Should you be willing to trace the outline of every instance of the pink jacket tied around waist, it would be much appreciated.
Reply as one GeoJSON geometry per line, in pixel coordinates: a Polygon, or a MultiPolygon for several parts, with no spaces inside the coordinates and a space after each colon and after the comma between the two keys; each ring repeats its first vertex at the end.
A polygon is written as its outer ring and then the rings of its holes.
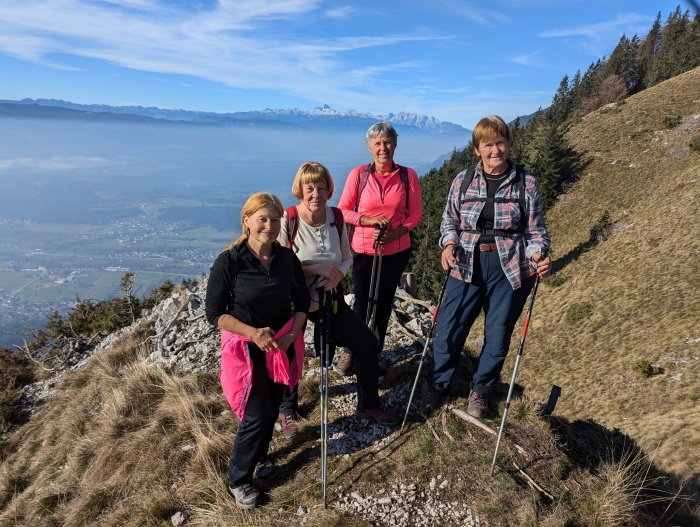
{"type": "MultiPolygon", "coordinates": [[[[253,365],[247,345],[253,340],[222,329],[221,340],[221,347],[222,351],[219,378],[225,396],[238,420],[242,421],[252,385],[253,377],[252,373],[253,365]]],[[[285,351],[279,350],[266,353],[266,360],[268,376],[275,382],[292,386],[298,384],[302,372],[305,346],[302,332],[298,332],[293,343],[295,354],[294,359],[291,364],[285,351]]],[[[291,331],[293,324],[293,318],[274,336],[278,339],[291,331]]]]}

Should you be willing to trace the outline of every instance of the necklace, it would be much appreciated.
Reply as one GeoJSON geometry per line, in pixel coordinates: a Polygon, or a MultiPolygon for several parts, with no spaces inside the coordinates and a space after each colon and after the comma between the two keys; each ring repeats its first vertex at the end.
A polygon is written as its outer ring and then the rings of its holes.
{"type": "Polygon", "coordinates": [[[485,179],[494,181],[499,180],[501,180],[508,176],[509,172],[507,171],[503,173],[498,175],[489,175],[485,173],[484,174],[485,179]]]}

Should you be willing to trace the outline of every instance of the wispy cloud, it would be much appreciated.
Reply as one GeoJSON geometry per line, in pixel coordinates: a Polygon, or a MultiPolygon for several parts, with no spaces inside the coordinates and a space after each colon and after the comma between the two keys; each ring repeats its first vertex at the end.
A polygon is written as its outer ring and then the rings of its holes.
{"type": "Polygon", "coordinates": [[[548,69],[552,67],[548,62],[542,60],[540,56],[543,52],[538,50],[527,54],[523,54],[512,56],[510,59],[511,62],[525,66],[540,69],[548,69]]]}
{"type": "Polygon", "coordinates": [[[590,54],[601,56],[609,50],[611,38],[618,40],[623,32],[630,38],[635,34],[641,36],[645,35],[653,21],[650,17],[633,13],[619,15],[612,19],[594,24],[587,24],[557,29],[551,29],[540,32],[538,36],[546,38],[564,38],[579,37],[583,39],[585,48],[590,54]]]}
{"type": "MultiPolygon", "coordinates": [[[[125,2],[91,2],[87,0],[34,0],[31,10],[26,7],[26,0],[3,0],[0,4],[0,52],[19,58],[58,67],[67,67],[58,57],[73,56],[106,61],[126,68],[157,73],[170,73],[196,76],[237,88],[282,90],[291,95],[308,96],[309,90],[329,92],[334,100],[365,88],[371,69],[358,77],[355,85],[344,55],[349,51],[446,38],[412,32],[367,36],[336,36],[311,38],[303,32],[285,31],[285,24],[295,20],[321,19],[325,16],[343,17],[352,13],[353,7],[343,7],[320,13],[321,1],[315,0],[212,0],[202,8],[191,12],[165,0],[132,0],[125,2]]],[[[383,75],[396,66],[389,63],[376,67],[383,75]]]]}
{"type": "Polygon", "coordinates": [[[357,12],[355,8],[347,6],[346,7],[342,7],[331,9],[326,11],[325,14],[328,18],[337,19],[343,19],[357,12]]]}

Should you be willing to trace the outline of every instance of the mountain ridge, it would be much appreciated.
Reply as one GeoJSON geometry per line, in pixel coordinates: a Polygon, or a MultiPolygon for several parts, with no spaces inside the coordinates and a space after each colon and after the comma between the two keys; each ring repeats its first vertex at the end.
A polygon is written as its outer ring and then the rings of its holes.
{"type": "Polygon", "coordinates": [[[460,125],[421,114],[405,112],[376,115],[351,109],[339,111],[327,105],[319,106],[307,111],[296,108],[288,109],[275,109],[267,108],[260,110],[240,111],[223,113],[138,106],[117,106],[98,104],[81,104],[55,99],[32,99],[26,98],[19,101],[7,100],[0,101],[5,107],[12,105],[20,108],[26,106],[38,106],[44,108],[57,108],[92,113],[90,114],[132,115],[167,121],[220,124],[253,124],[273,121],[282,124],[291,124],[301,126],[314,123],[325,124],[371,125],[375,122],[388,121],[400,127],[411,127],[425,132],[438,134],[449,133],[462,133],[470,131],[460,125]]]}

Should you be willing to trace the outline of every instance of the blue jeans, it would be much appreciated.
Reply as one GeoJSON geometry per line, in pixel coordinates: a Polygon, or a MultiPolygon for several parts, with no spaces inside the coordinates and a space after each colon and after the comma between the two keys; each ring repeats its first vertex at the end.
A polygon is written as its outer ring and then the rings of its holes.
{"type": "Polygon", "coordinates": [[[485,316],[483,347],[474,367],[471,383],[475,392],[484,395],[493,389],[497,382],[508,351],[514,326],[522,311],[532,287],[531,280],[526,276],[520,288],[513,290],[501,266],[497,250],[477,253],[474,260],[474,270],[471,283],[448,277],[445,299],[439,310],[436,321],[432,363],[432,383],[439,388],[446,389],[449,385],[459,362],[465,341],[474,322],[483,308],[485,316]]]}

